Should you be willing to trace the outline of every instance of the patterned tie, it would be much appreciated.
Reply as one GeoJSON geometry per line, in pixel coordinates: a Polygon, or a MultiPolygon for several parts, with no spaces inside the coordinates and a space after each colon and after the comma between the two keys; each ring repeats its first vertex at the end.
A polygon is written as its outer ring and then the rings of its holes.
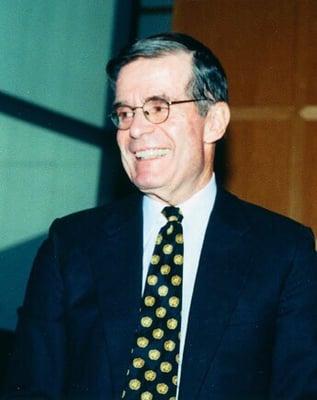
{"type": "Polygon", "coordinates": [[[167,219],[166,225],[162,227],[157,237],[153,255],[152,255],[143,296],[140,311],[138,325],[135,335],[134,347],[131,352],[131,360],[127,375],[127,380],[125,388],[122,394],[122,399],[129,400],[176,400],[180,337],[181,317],[183,251],[183,231],[181,223],[183,218],[178,207],[165,207],[162,212],[167,219]]]}

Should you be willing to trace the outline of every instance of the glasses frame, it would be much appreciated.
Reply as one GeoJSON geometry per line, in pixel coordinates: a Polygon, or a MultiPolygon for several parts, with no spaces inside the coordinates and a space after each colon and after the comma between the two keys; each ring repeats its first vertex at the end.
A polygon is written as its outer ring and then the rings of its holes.
{"type": "Polygon", "coordinates": [[[120,125],[116,122],[118,121],[118,117],[116,113],[116,109],[114,109],[110,115],[109,115],[113,123],[117,129],[122,130],[126,130],[130,129],[134,119],[136,109],[142,109],[143,114],[146,119],[150,122],[154,124],[160,124],[164,122],[168,119],[170,112],[170,106],[178,104],[189,103],[193,102],[206,101],[210,101],[214,104],[216,100],[207,98],[191,99],[171,101],[161,97],[155,96],[148,99],[144,102],[142,106],[137,106],[133,107],[128,105],[122,104],[118,104],[117,107],[123,106],[132,110],[133,116],[131,119],[131,122],[129,126],[125,128],[120,128],[120,125]],[[159,122],[153,122],[148,118],[149,116],[144,109],[144,106],[151,101],[155,101],[156,100],[161,100],[166,103],[167,107],[167,113],[166,118],[159,122]]]}

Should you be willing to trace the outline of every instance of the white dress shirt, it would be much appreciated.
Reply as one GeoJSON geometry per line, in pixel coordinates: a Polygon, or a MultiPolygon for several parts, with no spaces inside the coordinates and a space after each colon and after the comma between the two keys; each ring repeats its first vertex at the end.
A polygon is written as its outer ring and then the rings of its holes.
{"type": "MultiPolygon", "coordinates": [[[[184,217],[182,222],[184,241],[183,285],[181,330],[179,372],[178,376],[180,381],[181,366],[187,328],[190,305],[201,252],[204,238],[209,218],[213,208],[217,190],[214,174],[209,183],[202,189],[184,202],[178,205],[184,217]]],[[[166,205],[159,201],[144,196],[143,201],[143,278],[142,291],[143,293],[150,261],[155,245],[156,237],[161,227],[165,225],[167,221],[161,212],[166,205]]]]}

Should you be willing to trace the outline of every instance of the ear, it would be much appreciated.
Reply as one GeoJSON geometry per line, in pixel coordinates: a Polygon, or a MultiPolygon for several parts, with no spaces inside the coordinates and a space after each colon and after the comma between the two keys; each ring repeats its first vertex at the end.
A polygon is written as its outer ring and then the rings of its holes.
{"type": "Polygon", "coordinates": [[[218,102],[211,106],[206,117],[205,123],[204,134],[204,143],[214,143],[221,139],[225,133],[225,132],[230,120],[230,112],[228,104],[225,102],[218,102]]]}

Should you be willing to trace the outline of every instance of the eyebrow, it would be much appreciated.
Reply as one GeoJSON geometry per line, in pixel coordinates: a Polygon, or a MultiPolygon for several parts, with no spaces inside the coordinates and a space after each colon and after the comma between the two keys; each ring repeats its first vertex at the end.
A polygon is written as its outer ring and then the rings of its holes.
{"type": "MultiPolygon", "coordinates": [[[[160,95],[156,95],[147,97],[143,102],[143,104],[148,101],[153,100],[162,100],[162,99],[169,102],[170,100],[170,98],[164,94],[160,95]]],[[[112,106],[113,109],[115,109],[122,106],[128,106],[126,107],[134,108],[134,107],[122,101],[117,101],[119,102],[115,102],[112,106]]]]}

